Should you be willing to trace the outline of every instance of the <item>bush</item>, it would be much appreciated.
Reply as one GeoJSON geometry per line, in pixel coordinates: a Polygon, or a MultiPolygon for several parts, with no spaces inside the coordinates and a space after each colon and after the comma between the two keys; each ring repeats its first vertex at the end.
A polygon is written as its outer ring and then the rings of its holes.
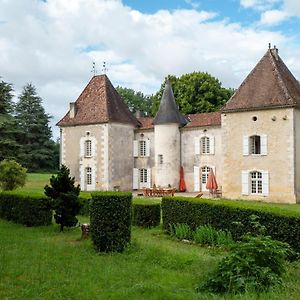
{"type": "Polygon", "coordinates": [[[288,256],[290,251],[288,244],[272,240],[270,237],[260,236],[253,237],[253,236],[246,235],[242,241],[233,246],[230,253],[222,259],[217,268],[204,283],[200,285],[199,290],[204,290],[216,293],[224,293],[228,292],[235,293],[243,293],[249,290],[251,291],[258,292],[266,290],[272,285],[281,283],[281,277],[285,270],[285,260],[288,256]]]}
{"type": "Polygon", "coordinates": [[[171,234],[174,237],[180,240],[191,240],[193,234],[190,228],[187,224],[179,223],[177,224],[172,225],[174,226],[170,226],[171,234]]]}
{"type": "Polygon", "coordinates": [[[13,160],[6,160],[6,159],[0,162],[0,187],[4,190],[13,190],[17,188],[17,187],[21,187],[25,185],[26,179],[26,168],[23,168],[20,164],[13,160]]]}
{"type": "Polygon", "coordinates": [[[90,215],[90,230],[93,243],[96,249],[101,252],[112,252],[110,251],[122,252],[128,243],[130,243],[131,235],[131,214],[132,194],[123,192],[94,192],[92,195],[90,215]]]}
{"type": "Polygon", "coordinates": [[[70,170],[66,166],[62,165],[57,175],[50,178],[50,186],[46,185],[44,189],[45,191],[45,195],[51,198],[52,200],[53,209],[56,211],[54,217],[57,224],[60,224],[60,229],[62,232],[65,226],[70,227],[77,225],[78,220],[76,217],[80,210],[80,202],[78,198],[80,191],[79,185],[75,186],[75,178],[70,178],[70,170]]]}
{"type": "Polygon", "coordinates": [[[50,225],[52,221],[52,211],[50,202],[48,198],[42,196],[36,195],[25,195],[14,193],[2,192],[0,195],[0,216],[1,218],[28,226],[35,226],[50,225]]]}
{"type": "Polygon", "coordinates": [[[252,227],[250,219],[250,216],[254,214],[259,216],[260,223],[266,227],[267,234],[276,240],[289,243],[295,251],[300,251],[300,216],[293,213],[282,210],[276,211],[265,205],[254,207],[250,204],[230,201],[201,199],[182,197],[163,197],[162,202],[162,210],[163,228],[170,232],[170,225],[180,223],[185,223],[193,230],[200,226],[206,225],[210,225],[216,229],[230,231],[235,240],[239,239],[244,234],[250,231],[252,227]],[[243,226],[238,225],[242,222],[243,226]]]}
{"type": "Polygon", "coordinates": [[[79,197],[80,207],[79,213],[77,214],[84,216],[89,216],[90,214],[90,207],[91,199],[90,199],[79,197]]]}
{"type": "Polygon", "coordinates": [[[149,228],[154,226],[158,226],[160,224],[161,216],[161,207],[159,203],[155,204],[133,204],[133,211],[132,224],[138,226],[149,228]]]}

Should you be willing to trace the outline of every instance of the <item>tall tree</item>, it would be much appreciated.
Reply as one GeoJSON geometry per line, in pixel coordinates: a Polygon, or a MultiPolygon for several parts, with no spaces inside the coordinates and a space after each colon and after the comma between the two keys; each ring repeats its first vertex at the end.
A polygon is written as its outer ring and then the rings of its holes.
{"type": "Polygon", "coordinates": [[[7,83],[2,80],[0,83],[0,143],[0,161],[4,159],[15,159],[18,153],[19,149],[18,145],[16,141],[17,128],[17,124],[13,116],[14,105],[12,101],[13,95],[13,89],[11,84],[7,83]]]}
{"type": "Polygon", "coordinates": [[[116,89],[119,94],[127,105],[129,109],[132,113],[136,113],[138,110],[146,116],[151,115],[152,100],[151,96],[144,95],[142,92],[137,92],[132,89],[117,86],[116,89]]]}
{"type": "Polygon", "coordinates": [[[49,125],[50,116],[45,111],[42,105],[42,99],[37,95],[35,87],[31,84],[27,84],[23,89],[16,107],[16,119],[21,130],[21,131],[18,135],[18,143],[22,146],[22,150],[19,156],[19,160],[29,171],[47,170],[51,169],[51,163],[53,152],[53,142],[51,139],[51,129],[49,125]]]}
{"type": "MultiPolygon", "coordinates": [[[[233,89],[227,89],[223,87],[218,79],[205,72],[192,72],[194,73],[185,74],[180,77],[177,77],[173,75],[169,75],[168,77],[172,85],[174,96],[181,112],[185,114],[189,114],[215,111],[224,105],[226,101],[230,98],[233,93],[233,89]]],[[[160,89],[153,97],[152,114],[155,115],[158,109],[163,92],[165,83],[163,83],[160,89]]]]}

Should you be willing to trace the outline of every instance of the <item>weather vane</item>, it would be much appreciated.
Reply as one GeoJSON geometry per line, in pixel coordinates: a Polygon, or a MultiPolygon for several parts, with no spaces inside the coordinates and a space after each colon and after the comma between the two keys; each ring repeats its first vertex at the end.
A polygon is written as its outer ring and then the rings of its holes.
{"type": "Polygon", "coordinates": [[[91,72],[92,72],[94,76],[98,73],[97,72],[95,65],[95,62],[92,62],[92,68],[91,72]]]}
{"type": "Polygon", "coordinates": [[[105,73],[109,70],[106,68],[106,62],[104,61],[102,66],[103,68],[102,69],[102,73],[105,74],[107,74],[105,73]]]}

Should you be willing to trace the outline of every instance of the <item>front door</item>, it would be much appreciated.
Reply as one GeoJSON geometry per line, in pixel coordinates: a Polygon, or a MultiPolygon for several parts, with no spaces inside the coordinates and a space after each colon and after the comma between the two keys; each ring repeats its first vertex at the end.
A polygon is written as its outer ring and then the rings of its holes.
{"type": "Polygon", "coordinates": [[[211,168],[207,166],[205,166],[201,167],[200,179],[201,181],[201,191],[205,191],[204,192],[208,191],[206,187],[206,185],[209,173],[211,169],[211,168]]]}

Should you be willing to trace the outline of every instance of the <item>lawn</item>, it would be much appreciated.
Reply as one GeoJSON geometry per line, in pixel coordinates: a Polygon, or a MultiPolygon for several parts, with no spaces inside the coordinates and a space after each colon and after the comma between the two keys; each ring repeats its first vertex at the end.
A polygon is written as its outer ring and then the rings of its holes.
{"type": "MultiPolygon", "coordinates": [[[[259,295],[248,293],[241,295],[228,295],[224,296],[201,293],[197,293],[195,288],[216,266],[219,260],[226,254],[225,250],[202,247],[198,245],[182,243],[172,239],[162,231],[161,227],[149,229],[132,228],[132,242],[123,254],[100,254],[95,251],[90,240],[80,240],[81,232],[79,227],[68,229],[61,233],[57,224],[45,227],[28,228],[0,219],[0,299],[127,299],[209,299],[239,299],[243,300],[254,299],[268,300],[273,299],[300,299],[300,263],[296,262],[288,266],[288,271],[284,279],[284,285],[272,288],[269,292],[259,295]]],[[[27,184],[22,190],[26,192],[43,192],[44,185],[48,182],[50,174],[29,174],[29,180],[27,184]]],[[[279,205],[280,209],[293,207],[300,212],[299,205],[279,205]]],[[[157,199],[135,199],[139,202],[147,201],[157,202],[157,199]]],[[[89,218],[79,216],[80,222],[89,222],[89,218]]]]}

